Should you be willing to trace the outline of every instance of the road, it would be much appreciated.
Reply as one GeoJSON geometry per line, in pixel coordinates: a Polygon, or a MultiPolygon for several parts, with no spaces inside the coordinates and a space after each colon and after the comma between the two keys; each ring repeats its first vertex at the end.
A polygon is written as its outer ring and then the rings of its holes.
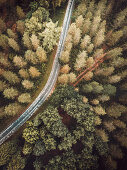
{"type": "Polygon", "coordinates": [[[69,0],[68,3],[67,10],[66,8],[66,13],[64,19],[63,25],[60,37],[57,50],[53,64],[52,70],[50,74],[49,78],[45,86],[38,96],[25,112],[15,121],[10,125],[5,130],[0,133],[0,145],[4,142],[14,133],[32,116],[45,101],[47,99],[51,92],[57,80],[58,75],[60,67],[58,60],[61,55],[62,51],[64,47],[64,44],[67,33],[69,26],[72,13],[74,4],[74,0],[69,0]]]}

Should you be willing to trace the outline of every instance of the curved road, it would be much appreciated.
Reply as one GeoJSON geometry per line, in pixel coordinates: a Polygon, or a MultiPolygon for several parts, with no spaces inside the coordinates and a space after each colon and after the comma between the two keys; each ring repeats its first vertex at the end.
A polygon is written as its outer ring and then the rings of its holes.
{"type": "Polygon", "coordinates": [[[53,64],[52,70],[50,74],[49,78],[45,86],[41,92],[38,96],[25,112],[14,122],[6,129],[0,133],[0,145],[6,140],[27,121],[44,102],[47,99],[51,92],[57,80],[58,75],[60,67],[58,60],[58,59],[61,55],[61,53],[63,49],[65,40],[69,26],[70,22],[70,20],[72,13],[74,2],[74,0],[69,0],[68,3],[67,10],[66,8],[66,13],[64,19],[62,31],[61,33],[59,42],[55,58],[53,64]]]}

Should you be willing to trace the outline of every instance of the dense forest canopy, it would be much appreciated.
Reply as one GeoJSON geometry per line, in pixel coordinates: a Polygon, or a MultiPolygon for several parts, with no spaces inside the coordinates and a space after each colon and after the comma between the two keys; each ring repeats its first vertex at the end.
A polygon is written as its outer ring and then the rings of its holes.
{"type": "MultiPolygon", "coordinates": [[[[41,170],[45,169],[52,170],[74,169],[89,170],[126,170],[127,150],[127,8],[125,0],[76,0],[75,7],[71,17],[71,21],[61,57],[59,59],[60,69],[56,85],[46,103],[40,108],[35,117],[28,121],[17,136],[11,138],[0,146],[0,165],[2,169],[26,170],[30,169],[41,170]]],[[[58,22],[53,22],[52,15],[56,13],[58,15],[62,7],[68,3],[64,0],[23,0],[2,0],[0,3],[1,8],[0,29],[0,95],[1,99],[0,110],[0,120],[1,124],[6,118],[13,118],[24,110],[33,101],[38,89],[42,84],[48,71],[51,71],[51,63],[53,62],[54,52],[57,46],[61,30],[58,22]]]]}

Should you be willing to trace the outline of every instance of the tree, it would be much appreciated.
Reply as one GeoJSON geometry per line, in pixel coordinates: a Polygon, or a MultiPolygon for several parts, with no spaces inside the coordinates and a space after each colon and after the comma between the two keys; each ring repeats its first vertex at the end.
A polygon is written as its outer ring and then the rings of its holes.
{"type": "Polygon", "coordinates": [[[32,153],[33,149],[33,144],[29,143],[25,141],[25,143],[23,147],[22,151],[24,155],[30,155],[32,153]]]}
{"type": "Polygon", "coordinates": [[[49,105],[47,109],[43,112],[42,112],[40,116],[39,116],[42,120],[47,129],[55,136],[59,137],[63,137],[67,135],[68,131],[68,130],[64,125],[62,122],[62,118],[59,114],[57,108],[54,107],[49,105]]]}
{"type": "Polygon", "coordinates": [[[36,53],[31,50],[27,50],[25,53],[25,58],[27,61],[32,63],[33,64],[37,64],[38,63],[38,59],[37,58],[36,53]]]}
{"type": "Polygon", "coordinates": [[[105,85],[103,87],[104,89],[103,90],[104,92],[103,93],[110,96],[114,96],[116,93],[116,89],[117,91],[116,87],[110,84],[105,85]]]}
{"type": "Polygon", "coordinates": [[[21,51],[20,50],[20,48],[17,42],[12,38],[8,38],[8,45],[12,48],[17,52],[21,51]]]}
{"type": "Polygon", "coordinates": [[[19,103],[15,102],[13,103],[12,103],[6,106],[5,107],[4,112],[5,110],[5,115],[8,116],[14,116],[20,112],[22,108],[22,107],[19,103]]]}
{"type": "Polygon", "coordinates": [[[1,52],[0,55],[0,64],[6,68],[11,67],[11,64],[9,60],[8,59],[6,54],[1,52]]]}
{"type": "Polygon", "coordinates": [[[15,23],[17,23],[17,31],[21,33],[21,35],[23,35],[25,30],[25,22],[21,20],[19,20],[15,23]]]}
{"type": "Polygon", "coordinates": [[[36,54],[40,62],[46,62],[47,61],[47,57],[46,52],[43,48],[39,46],[36,51],[36,54]]]}
{"type": "Polygon", "coordinates": [[[25,62],[23,58],[21,56],[17,56],[17,55],[13,58],[13,62],[15,65],[16,66],[20,68],[25,67],[27,63],[28,62],[25,62]]]}
{"type": "Polygon", "coordinates": [[[8,49],[8,37],[4,34],[0,34],[0,47],[1,47],[6,50],[8,49]]]}
{"type": "Polygon", "coordinates": [[[67,64],[63,65],[63,66],[60,71],[60,72],[65,74],[69,73],[70,69],[69,65],[67,64]]]}
{"type": "Polygon", "coordinates": [[[43,141],[41,140],[40,140],[36,142],[33,149],[33,155],[38,156],[44,155],[44,154],[46,151],[45,145],[43,141]]]}
{"type": "Polygon", "coordinates": [[[58,82],[62,84],[67,84],[69,79],[67,74],[61,74],[58,78],[58,82]]]}
{"type": "Polygon", "coordinates": [[[25,17],[25,13],[24,13],[22,8],[19,6],[17,6],[16,11],[17,11],[17,15],[19,18],[20,19],[24,19],[25,17]]]}
{"type": "Polygon", "coordinates": [[[90,31],[90,35],[93,37],[96,33],[98,29],[99,25],[101,21],[101,16],[99,15],[96,16],[96,14],[93,19],[93,23],[92,23],[90,31]]]}
{"type": "Polygon", "coordinates": [[[79,53],[76,59],[75,65],[74,66],[76,70],[80,70],[78,69],[82,68],[86,66],[86,60],[88,56],[87,57],[87,52],[85,51],[83,51],[79,53]]]}
{"type": "Polygon", "coordinates": [[[109,140],[109,138],[107,134],[104,129],[96,129],[96,134],[100,137],[102,137],[100,138],[104,141],[102,142],[108,142],[109,140]]]}
{"type": "Polygon", "coordinates": [[[18,170],[18,169],[23,170],[25,168],[26,162],[25,158],[22,157],[20,152],[18,152],[14,155],[13,155],[10,161],[7,166],[7,170],[13,169],[17,169],[18,170]]]}
{"type": "Polygon", "coordinates": [[[97,115],[105,115],[106,113],[104,108],[100,105],[95,107],[94,106],[94,110],[97,115]]]}
{"type": "Polygon", "coordinates": [[[29,78],[29,74],[27,69],[20,69],[19,72],[19,74],[22,78],[27,79],[29,78]]]}
{"type": "Polygon", "coordinates": [[[50,132],[49,134],[45,127],[41,127],[40,130],[40,136],[43,142],[44,142],[45,148],[47,151],[54,150],[56,149],[57,145],[57,143],[54,137],[50,132]]]}
{"type": "Polygon", "coordinates": [[[84,18],[84,24],[82,30],[82,31],[84,35],[89,32],[90,27],[92,23],[91,22],[90,18],[86,18],[85,20],[84,18]]]}
{"type": "Polygon", "coordinates": [[[36,67],[32,67],[32,65],[29,69],[29,72],[32,78],[34,78],[39,77],[41,73],[40,73],[36,67]]]}
{"type": "Polygon", "coordinates": [[[81,35],[81,30],[78,28],[77,28],[74,35],[73,39],[73,43],[75,46],[78,45],[79,41],[80,43],[81,35]]]}
{"type": "Polygon", "coordinates": [[[6,83],[6,82],[0,80],[0,92],[4,91],[8,86],[6,83]]]}
{"type": "Polygon", "coordinates": [[[64,63],[68,63],[69,61],[70,54],[69,51],[63,51],[61,55],[60,60],[61,61],[64,63]]]}
{"type": "Polygon", "coordinates": [[[83,24],[84,19],[82,15],[81,15],[77,17],[76,22],[76,26],[77,28],[81,28],[83,24]]]}
{"type": "Polygon", "coordinates": [[[111,77],[110,75],[108,82],[112,84],[119,82],[121,80],[121,76],[117,75],[112,75],[111,77]]]}
{"type": "Polygon", "coordinates": [[[29,144],[34,144],[38,139],[39,141],[39,132],[37,128],[33,126],[33,123],[32,122],[28,122],[27,125],[27,126],[23,131],[23,135],[22,135],[26,142],[31,143],[29,144]]]}
{"type": "Polygon", "coordinates": [[[33,82],[25,79],[25,80],[22,81],[22,84],[24,88],[29,89],[33,88],[34,84],[33,82]]]}
{"type": "Polygon", "coordinates": [[[11,141],[13,140],[6,142],[0,146],[0,166],[4,165],[10,160],[12,155],[16,152],[17,148],[17,146],[16,141],[11,141]]]}
{"type": "Polygon", "coordinates": [[[91,42],[91,37],[89,35],[85,35],[83,39],[82,38],[80,46],[83,51],[91,42]]]}
{"type": "Polygon", "coordinates": [[[72,83],[76,81],[76,74],[75,74],[72,72],[68,74],[69,78],[69,82],[72,83]]]}
{"type": "Polygon", "coordinates": [[[95,62],[93,58],[94,57],[89,57],[87,60],[87,66],[88,68],[92,66],[95,62]]]}
{"type": "Polygon", "coordinates": [[[11,99],[15,99],[18,95],[19,91],[18,93],[18,90],[12,87],[10,88],[6,88],[3,92],[5,98],[11,99]]]}
{"type": "Polygon", "coordinates": [[[69,26],[68,34],[72,35],[72,38],[74,36],[77,28],[76,25],[76,23],[71,23],[70,28],[69,26]]]}
{"type": "Polygon", "coordinates": [[[82,91],[85,93],[91,93],[91,92],[95,94],[101,94],[103,91],[103,86],[97,82],[96,81],[92,81],[91,83],[86,84],[82,86],[82,91]]]}
{"type": "Polygon", "coordinates": [[[77,96],[77,92],[73,89],[75,88],[69,85],[60,85],[58,86],[57,87],[52,95],[50,99],[50,103],[55,106],[57,106],[62,103],[63,99],[65,98],[69,98],[69,99],[73,97],[76,97],[77,96]]]}
{"type": "Polygon", "coordinates": [[[30,38],[28,32],[24,32],[23,37],[22,39],[25,46],[26,47],[30,50],[32,49],[32,44],[30,40],[30,38]]]}
{"type": "Polygon", "coordinates": [[[76,119],[77,123],[78,123],[82,126],[83,126],[86,131],[90,131],[93,132],[94,128],[93,124],[94,122],[94,114],[90,109],[90,105],[88,104],[83,103],[83,100],[81,96],[79,97],[78,95],[77,98],[66,99],[65,97],[63,104],[62,102],[61,106],[67,113],[67,114],[71,116],[75,119],[76,119]]]}
{"type": "Polygon", "coordinates": [[[122,150],[120,149],[118,145],[114,144],[110,144],[110,148],[111,152],[110,152],[113,158],[118,159],[122,159],[124,155],[123,154],[122,150]]]}
{"type": "Polygon", "coordinates": [[[43,45],[44,49],[48,49],[46,50],[50,52],[50,51],[54,49],[52,48],[56,45],[57,45],[59,38],[61,30],[60,26],[59,28],[58,26],[58,22],[54,23],[53,22],[51,19],[49,23],[48,21],[46,24],[45,30],[41,33],[38,34],[43,38],[43,45]]]}
{"type": "Polygon", "coordinates": [[[16,84],[20,82],[20,80],[16,74],[10,71],[6,71],[3,73],[3,77],[8,81],[10,82],[8,83],[15,84],[16,84]]]}
{"type": "Polygon", "coordinates": [[[38,38],[35,34],[32,34],[31,38],[30,39],[32,43],[34,50],[36,50],[39,46],[40,42],[38,38]]]}
{"type": "Polygon", "coordinates": [[[100,76],[110,76],[114,71],[115,70],[114,67],[108,67],[106,68],[101,69],[99,68],[96,72],[95,70],[95,75],[100,76]]]}
{"type": "Polygon", "coordinates": [[[21,103],[30,103],[31,101],[31,95],[28,93],[23,93],[18,97],[18,101],[21,103]]]}
{"type": "Polygon", "coordinates": [[[9,37],[15,39],[13,40],[17,40],[18,37],[16,33],[14,33],[11,29],[7,29],[7,33],[9,37]]]}
{"type": "Polygon", "coordinates": [[[96,48],[103,44],[104,40],[105,42],[105,24],[104,27],[103,27],[100,29],[99,30],[96,34],[96,35],[94,39],[94,45],[96,48]]]}
{"type": "Polygon", "coordinates": [[[110,116],[117,118],[121,116],[121,114],[127,111],[127,107],[118,103],[115,103],[111,105],[106,109],[107,114],[110,116]]]}
{"type": "Polygon", "coordinates": [[[75,169],[76,167],[75,162],[76,164],[76,157],[73,151],[69,150],[67,150],[69,151],[64,153],[60,156],[56,156],[50,160],[49,161],[48,165],[44,167],[47,169],[51,169],[50,168],[53,170],[64,169],[70,168],[68,169],[75,169]]]}
{"type": "Polygon", "coordinates": [[[6,25],[4,21],[3,22],[2,18],[0,18],[0,32],[3,33],[6,29],[6,25]]]}

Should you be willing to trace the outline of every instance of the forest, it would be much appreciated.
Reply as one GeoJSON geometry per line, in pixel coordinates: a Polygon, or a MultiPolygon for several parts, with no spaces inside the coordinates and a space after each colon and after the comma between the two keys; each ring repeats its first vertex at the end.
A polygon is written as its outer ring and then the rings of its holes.
{"type": "MultiPolygon", "coordinates": [[[[0,146],[0,169],[3,170],[100,170],[126,170],[127,164],[127,2],[124,0],[77,0],[75,2],[70,24],[65,41],[62,53],[59,59],[60,67],[58,78],[52,93],[44,104],[40,107],[35,115],[20,128],[20,130],[0,146]]],[[[56,52],[62,28],[61,22],[66,11],[68,0],[16,0],[0,0],[0,7],[0,82],[0,126],[1,130],[7,127],[8,123],[15,119],[25,111],[27,107],[31,104],[44,87],[51,71],[55,52],[56,52]]]]}

